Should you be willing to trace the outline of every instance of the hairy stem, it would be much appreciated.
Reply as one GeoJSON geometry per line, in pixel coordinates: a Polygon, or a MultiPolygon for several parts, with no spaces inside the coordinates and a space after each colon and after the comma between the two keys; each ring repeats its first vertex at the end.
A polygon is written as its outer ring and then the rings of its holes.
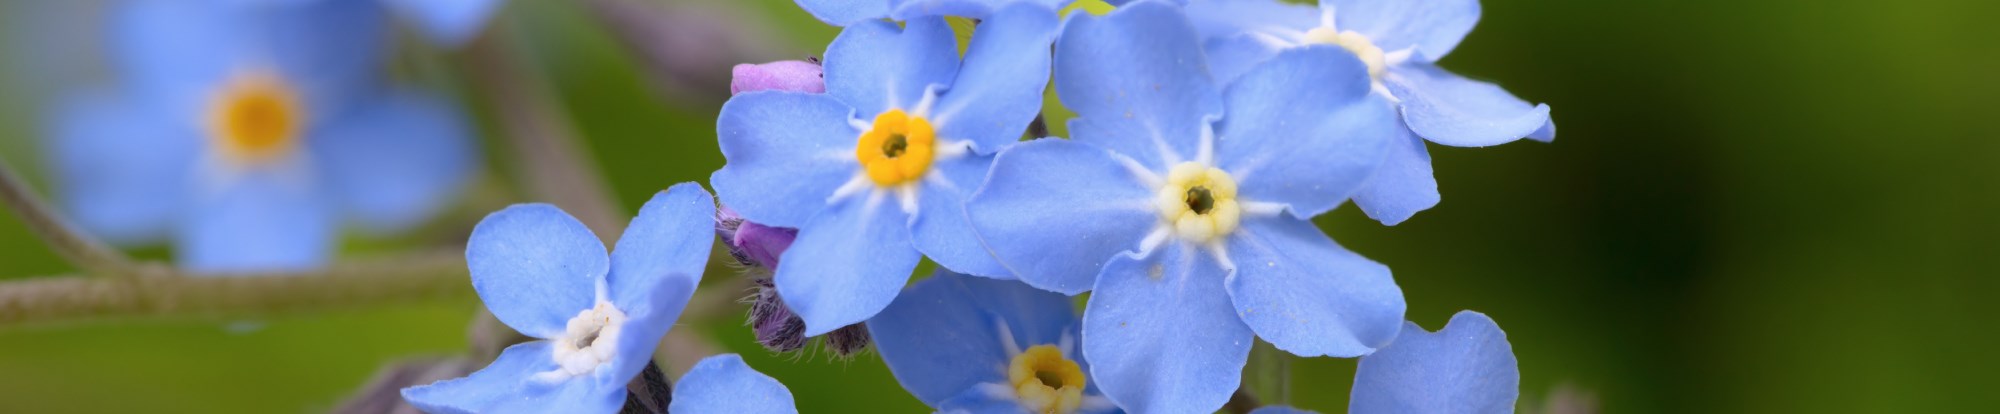
{"type": "Polygon", "coordinates": [[[0,160],[0,202],[15,213],[59,255],[87,273],[136,275],[127,271],[131,266],[131,261],[123,254],[85,233],[45,202],[38,198],[32,190],[4,160],[0,160]]]}
{"type": "Polygon", "coordinates": [[[285,312],[347,307],[467,294],[466,270],[461,253],[451,251],[392,260],[338,264],[320,271],[215,277],[183,274],[161,263],[148,263],[126,267],[135,274],[114,274],[115,278],[76,276],[39,277],[0,282],[0,328],[37,324],[50,324],[140,316],[179,315],[251,316],[285,312]]]}

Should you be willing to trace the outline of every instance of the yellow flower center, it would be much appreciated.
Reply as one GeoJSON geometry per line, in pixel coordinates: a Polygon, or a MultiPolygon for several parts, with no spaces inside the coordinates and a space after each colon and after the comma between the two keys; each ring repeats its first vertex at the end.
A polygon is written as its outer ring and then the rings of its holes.
{"type": "Polygon", "coordinates": [[[874,120],[871,128],[860,135],[855,152],[856,158],[868,175],[878,186],[887,187],[908,183],[920,179],[927,171],[934,158],[935,132],[931,124],[922,117],[911,116],[899,109],[892,109],[878,115],[874,120]]]}
{"type": "Polygon", "coordinates": [[[1023,407],[1037,414],[1067,414],[1075,412],[1082,403],[1086,379],[1079,364],[1065,357],[1059,349],[1051,345],[1037,345],[1014,357],[1008,369],[1008,376],[1023,407]]]}
{"type": "Polygon", "coordinates": [[[1193,162],[1185,162],[1173,167],[1169,172],[1166,182],[1158,191],[1155,202],[1162,219],[1173,227],[1177,235],[1186,240],[1204,242],[1225,236],[1237,228],[1240,221],[1241,209],[1237,200],[1237,186],[1232,177],[1222,170],[1193,162]]]}
{"type": "Polygon", "coordinates": [[[220,153],[233,160],[245,162],[259,162],[279,158],[297,148],[300,129],[304,122],[304,110],[295,90],[276,75],[266,72],[250,72],[233,78],[212,100],[207,111],[207,124],[212,144],[220,153]]]}
{"type": "Polygon", "coordinates": [[[1329,27],[1318,27],[1308,31],[1305,36],[1305,44],[1319,44],[1336,45],[1346,49],[1353,53],[1366,64],[1371,78],[1379,82],[1386,66],[1385,53],[1367,37],[1354,31],[1338,31],[1329,27]]]}

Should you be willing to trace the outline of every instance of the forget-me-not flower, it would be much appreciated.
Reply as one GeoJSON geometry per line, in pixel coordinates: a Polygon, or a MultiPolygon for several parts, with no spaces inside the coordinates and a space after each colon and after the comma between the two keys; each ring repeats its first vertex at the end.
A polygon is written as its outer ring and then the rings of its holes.
{"type": "Polygon", "coordinates": [[[870,318],[896,296],[923,255],[952,270],[984,276],[1006,276],[965,222],[962,200],[984,180],[994,151],[1016,142],[1039,110],[1049,71],[1049,52],[1057,21],[1053,11],[1032,5],[1013,5],[977,28],[962,63],[953,33],[941,17],[911,19],[904,28],[887,21],[866,22],[847,27],[828,48],[824,65],[826,93],[753,92],[736,95],[723,106],[718,122],[720,149],[729,162],[710,180],[722,201],[745,218],[765,225],[800,229],[797,238],[783,254],[774,279],[784,300],[804,319],[808,335],[814,336],[870,318]]]}
{"type": "Polygon", "coordinates": [[[541,339],[506,348],[492,364],[466,377],[403,389],[404,398],[412,404],[431,413],[486,412],[562,412],[613,413],[624,404],[627,383],[650,362],[653,351],[683,310],[701,277],[713,243],[712,222],[715,212],[713,198],[696,183],[680,183],[656,195],[641,208],[608,257],[600,240],[579,221],[550,204],[514,205],[486,217],[474,228],[465,253],[475,291],[496,318],[524,335],[541,339]]]}
{"type": "MultiPolygon", "coordinates": [[[[1519,391],[1519,373],[1516,359],[1503,331],[1485,314],[1462,310],[1452,318],[1442,330],[1432,333],[1413,323],[1407,323],[1395,340],[1385,348],[1360,359],[1350,396],[1349,412],[1359,414],[1460,413],[1496,414],[1513,412],[1519,391]]],[[[1297,414],[1310,412],[1284,407],[1266,407],[1256,410],[1253,414],[1297,414]]]]}
{"type": "Polygon", "coordinates": [[[381,8],[371,3],[335,1],[305,2],[260,2],[133,0],[108,8],[111,60],[121,77],[112,89],[73,98],[55,111],[49,146],[61,203],[86,230],[117,243],[132,244],[171,238],[181,266],[204,271],[296,270],[324,264],[332,252],[341,219],[352,219],[368,230],[385,231],[411,226],[438,210],[468,177],[476,160],[468,127],[452,107],[430,95],[393,89],[383,84],[382,61],[388,41],[381,8]]]}
{"type": "Polygon", "coordinates": [[[1043,139],[1019,144],[1000,153],[987,182],[966,205],[972,223],[1001,262],[1033,286],[1069,294],[1093,290],[1084,316],[1083,353],[1093,364],[1097,386],[1122,407],[1135,412],[1208,412],[1220,408],[1234,390],[1255,336],[1297,355],[1359,356],[1391,340],[1400,324],[1405,303],[1387,268],[1340,247],[1306,219],[1335,208],[1369,176],[1400,129],[1383,97],[1371,93],[1365,65],[1351,54],[1330,46],[1290,49],[1248,71],[1223,91],[1211,80],[1197,36],[1180,8],[1159,2],[1135,2],[1102,17],[1072,16],[1056,47],[1055,86],[1063,102],[1080,116],[1069,123],[1072,140],[1043,139]]]}
{"type": "Polygon", "coordinates": [[[1424,140],[1452,146],[1479,147],[1506,143],[1525,137],[1541,141],[1552,141],[1555,131],[1548,105],[1526,103],[1496,85],[1459,76],[1434,64],[1453,50],[1472,29],[1481,15],[1478,0],[1320,0],[1318,8],[1272,0],[1192,0],[1187,7],[1207,41],[1215,76],[1226,82],[1284,49],[1310,45],[1334,45],[1350,50],[1368,64],[1368,73],[1377,92],[1399,102],[1402,118],[1414,135],[1394,145],[1379,174],[1353,199],[1369,216],[1391,226],[1435,205],[1440,199],[1424,140]]]}
{"type": "Polygon", "coordinates": [[[904,388],[940,412],[1069,414],[1119,412],[1090,382],[1089,365],[1078,350],[1080,323],[1067,296],[1033,288],[1020,282],[973,277],[943,271],[912,286],[867,324],[883,359],[904,388]]]}
{"type": "Polygon", "coordinates": [[[794,0],[798,5],[810,14],[827,23],[838,26],[847,26],[871,20],[890,18],[905,20],[934,16],[957,16],[976,19],[1000,18],[999,12],[1013,4],[1029,4],[1053,10],[1061,9],[1075,0],[794,0]]]}

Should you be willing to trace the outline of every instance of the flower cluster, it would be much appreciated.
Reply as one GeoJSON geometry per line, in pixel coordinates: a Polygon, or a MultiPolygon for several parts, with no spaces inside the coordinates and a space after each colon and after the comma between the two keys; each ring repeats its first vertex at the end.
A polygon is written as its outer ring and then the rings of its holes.
{"type": "MultiPolygon", "coordinates": [[[[726,164],[709,179],[715,197],[696,183],[678,183],[645,203],[610,252],[589,228],[551,204],[521,204],[490,214],[474,228],[464,252],[472,287],[496,319],[533,340],[508,347],[487,367],[464,377],[403,389],[404,400],[427,412],[614,412],[630,408],[628,393],[698,288],[717,235],[751,280],[749,323],[758,342],[773,352],[796,352],[815,336],[843,357],[874,347],[906,391],[942,413],[1205,413],[1222,408],[1236,392],[1253,344],[1261,340],[1295,356],[1360,358],[1349,410],[1369,413],[1510,412],[1520,377],[1506,335],[1483,313],[1462,312],[1435,334],[1405,320],[1405,300],[1388,267],[1344,248],[1311,220],[1350,202],[1384,225],[1396,225],[1440,202],[1426,145],[1477,146],[1554,138],[1548,108],[1437,67],[1479,19],[1477,0],[1323,0],[1317,8],[1271,0],[1120,0],[1106,13],[1079,12],[1068,0],[797,0],[811,15],[843,28],[819,59],[738,66],[715,130],[726,164]],[[1049,88],[1067,111],[1043,110],[1049,88]],[[911,282],[926,259],[941,269],[911,282]],[[1059,121],[1067,137],[1042,136],[1059,121]]],[[[324,264],[344,218],[377,230],[408,227],[435,211],[476,162],[467,128],[453,110],[429,96],[380,87],[384,22],[391,11],[402,12],[439,43],[456,46],[476,34],[499,0],[218,2],[135,0],[118,7],[112,39],[124,80],[112,91],[80,97],[56,113],[54,157],[67,205],[86,228],[118,241],[172,238],[187,268],[232,271],[308,268],[324,264]]],[[[673,386],[667,412],[797,412],[788,388],[730,354],[695,363],[673,386]]]]}

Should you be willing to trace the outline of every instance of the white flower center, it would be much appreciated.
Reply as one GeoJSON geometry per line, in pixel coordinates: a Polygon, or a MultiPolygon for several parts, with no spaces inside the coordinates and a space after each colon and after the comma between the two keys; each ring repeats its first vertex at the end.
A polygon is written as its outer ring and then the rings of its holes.
{"type": "Polygon", "coordinates": [[[553,339],[553,360],[559,365],[556,370],[537,374],[547,380],[559,380],[589,373],[609,362],[614,357],[619,337],[626,315],[607,301],[599,300],[593,308],[584,310],[568,321],[566,331],[562,336],[553,339]]]}
{"type": "Polygon", "coordinates": [[[1207,242],[1227,235],[1237,228],[1241,218],[1242,209],[1237,200],[1237,186],[1232,177],[1222,170],[1195,162],[1183,162],[1173,167],[1156,195],[1156,203],[1161,219],[1170,226],[1179,238],[1196,242],[1207,242]]]}

